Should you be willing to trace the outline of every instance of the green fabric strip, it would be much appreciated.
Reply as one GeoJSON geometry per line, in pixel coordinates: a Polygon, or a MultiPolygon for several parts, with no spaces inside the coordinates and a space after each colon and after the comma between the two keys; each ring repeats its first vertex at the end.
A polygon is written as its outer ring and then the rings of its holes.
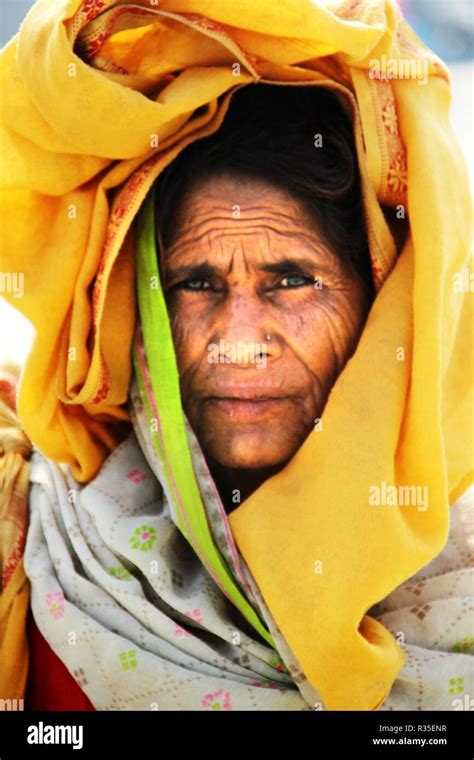
{"type": "Polygon", "coordinates": [[[153,404],[159,417],[159,432],[150,429],[156,453],[162,461],[178,517],[178,526],[216,582],[249,622],[268,644],[276,649],[273,638],[237,585],[224,559],[213,542],[193,467],[185,426],[180,394],[178,369],[166,304],[160,280],[155,239],[155,194],[153,185],[137,217],[136,223],[137,241],[137,285],[139,310],[146,364],[148,371],[146,379],[142,370],[144,359],[134,342],[133,357],[138,385],[149,420],[154,419],[153,404]],[[151,384],[152,396],[151,405],[146,386],[151,384]]]}

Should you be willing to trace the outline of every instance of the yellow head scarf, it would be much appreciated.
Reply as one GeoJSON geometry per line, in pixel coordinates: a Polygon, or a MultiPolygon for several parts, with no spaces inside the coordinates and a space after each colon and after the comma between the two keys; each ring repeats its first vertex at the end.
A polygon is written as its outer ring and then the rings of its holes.
{"type": "Polygon", "coordinates": [[[234,89],[254,81],[328,86],[342,94],[353,113],[375,279],[379,293],[356,353],[337,381],[324,412],[323,429],[312,433],[287,467],[260,488],[229,516],[234,536],[275,619],[303,669],[330,709],[375,709],[383,701],[403,663],[402,652],[391,635],[365,612],[442,550],[448,533],[448,505],[472,482],[472,450],[469,426],[472,406],[471,303],[466,285],[470,216],[466,172],[448,118],[450,96],[448,75],[440,62],[410,31],[393,0],[328,2],[255,0],[159,0],[137,0],[130,6],[110,0],[39,0],[1,56],[3,249],[0,270],[10,275],[6,295],[38,328],[23,377],[18,410],[28,436],[48,457],[70,463],[77,479],[87,483],[122,436],[128,417],[124,408],[131,371],[130,348],[135,315],[133,219],[154,179],[188,142],[217,130],[234,89]],[[371,487],[427,486],[430,508],[374,506],[368,502],[371,487]],[[390,206],[409,219],[410,235],[399,258],[380,205],[390,206]],[[24,278],[24,296],[13,290],[14,276],[24,278]]]}

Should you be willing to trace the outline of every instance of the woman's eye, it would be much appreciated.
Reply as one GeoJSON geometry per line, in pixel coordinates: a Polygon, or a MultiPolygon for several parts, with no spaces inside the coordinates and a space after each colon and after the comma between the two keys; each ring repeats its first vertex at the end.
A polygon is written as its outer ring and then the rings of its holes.
{"type": "Polygon", "coordinates": [[[283,289],[295,288],[314,284],[314,279],[304,275],[295,274],[286,276],[280,280],[279,284],[283,289]]]}
{"type": "Polygon", "coordinates": [[[210,285],[209,281],[201,279],[189,279],[181,282],[174,286],[176,287],[174,288],[195,291],[200,291],[206,289],[210,289],[210,285]]]}

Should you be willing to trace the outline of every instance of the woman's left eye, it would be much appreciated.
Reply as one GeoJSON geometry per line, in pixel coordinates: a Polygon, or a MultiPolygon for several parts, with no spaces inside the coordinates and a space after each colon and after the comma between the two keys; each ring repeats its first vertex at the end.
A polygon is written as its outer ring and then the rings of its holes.
{"type": "Polygon", "coordinates": [[[314,279],[304,275],[295,274],[286,276],[279,281],[279,285],[285,289],[294,288],[310,285],[314,284],[314,279]]]}
{"type": "Polygon", "coordinates": [[[211,289],[211,286],[208,280],[197,278],[190,278],[180,282],[173,286],[176,289],[189,290],[194,292],[199,291],[211,289]]]}

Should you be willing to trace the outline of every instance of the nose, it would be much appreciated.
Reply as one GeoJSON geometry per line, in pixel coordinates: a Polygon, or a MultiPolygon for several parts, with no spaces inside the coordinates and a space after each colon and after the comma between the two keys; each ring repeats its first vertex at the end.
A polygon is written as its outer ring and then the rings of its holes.
{"type": "Polygon", "coordinates": [[[226,363],[245,366],[251,366],[262,357],[266,357],[266,361],[274,361],[282,355],[282,342],[275,321],[272,317],[271,306],[264,303],[258,293],[251,288],[232,288],[217,315],[214,337],[215,342],[219,345],[220,353],[226,353],[226,363]]]}

